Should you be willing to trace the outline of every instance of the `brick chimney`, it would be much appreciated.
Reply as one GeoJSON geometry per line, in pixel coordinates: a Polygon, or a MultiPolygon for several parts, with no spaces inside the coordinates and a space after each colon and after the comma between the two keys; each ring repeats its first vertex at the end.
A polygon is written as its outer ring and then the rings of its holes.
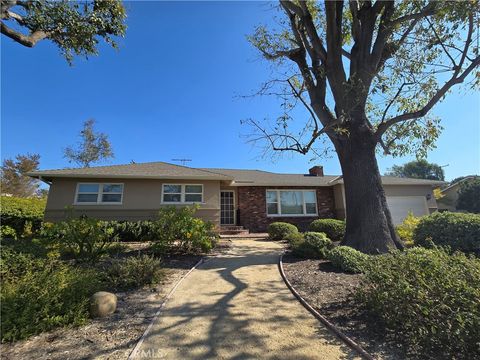
{"type": "Polygon", "coordinates": [[[309,172],[310,176],[324,176],[323,167],[324,166],[313,166],[313,167],[309,169],[309,172]]]}

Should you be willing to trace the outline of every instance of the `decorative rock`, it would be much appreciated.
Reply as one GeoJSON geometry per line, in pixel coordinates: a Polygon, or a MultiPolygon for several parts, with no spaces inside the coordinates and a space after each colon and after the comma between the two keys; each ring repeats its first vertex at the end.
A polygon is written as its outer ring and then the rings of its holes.
{"type": "Polygon", "coordinates": [[[90,315],[93,317],[102,317],[106,316],[115,312],[117,305],[117,296],[112,293],[102,291],[94,293],[90,300],[90,315]]]}

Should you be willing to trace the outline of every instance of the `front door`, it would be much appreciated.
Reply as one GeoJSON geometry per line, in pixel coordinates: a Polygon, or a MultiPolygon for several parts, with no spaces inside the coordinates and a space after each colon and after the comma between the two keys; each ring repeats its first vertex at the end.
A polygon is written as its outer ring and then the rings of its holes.
{"type": "Polygon", "coordinates": [[[220,222],[221,225],[235,225],[235,202],[234,191],[221,191],[220,194],[221,217],[220,222]]]}

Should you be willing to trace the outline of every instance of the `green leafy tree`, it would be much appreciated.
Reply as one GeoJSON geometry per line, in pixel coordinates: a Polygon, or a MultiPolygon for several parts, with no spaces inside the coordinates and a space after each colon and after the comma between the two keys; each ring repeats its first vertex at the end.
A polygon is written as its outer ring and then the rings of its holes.
{"type": "Polygon", "coordinates": [[[80,133],[81,141],[76,148],[68,147],[64,150],[64,157],[68,159],[70,162],[74,162],[83,167],[88,167],[92,164],[109,158],[113,158],[113,150],[106,134],[94,131],[95,120],[91,119],[84,122],[84,126],[80,133]]]}
{"type": "Polygon", "coordinates": [[[249,40],[273,67],[273,78],[266,82],[257,94],[277,96],[281,103],[278,115],[273,120],[259,121],[251,119],[243,121],[252,128],[251,141],[263,141],[268,151],[292,151],[302,154],[322,155],[328,148],[323,145],[332,144],[342,168],[347,214],[346,232],[342,245],[347,245],[368,253],[386,252],[393,248],[402,248],[403,244],[397,237],[382,185],[376,158],[377,150],[396,156],[414,152],[418,157],[424,157],[427,151],[433,148],[441,130],[439,119],[431,116],[430,111],[456,85],[466,81],[475,87],[480,84],[478,38],[479,0],[458,2],[434,1],[323,1],[282,1],[273,9],[281,13],[270,26],[258,26],[249,40]]]}
{"type": "Polygon", "coordinates": [[[17,197],[30,197],[35,195],[39,185],[39,181],[30,177],[26,174],[32,171],[38,170],[40,155],[36,154],[27,154],[23,155],[19,154],[13,159],[4,159],[1,169],[1,190],[2,194],[8,194],[17,197]]]}
{"type": "Polygon", "coordinates": [[[74,55],[84,56],[97,55],[99,38],[103,38],[107,43],[116,48],[115,37],[124,36],[126,29],[125,21],[126,13],[121,1],[116,0],[74,1],[61,0],[57,1],[38,0],[34,1],[22,0],[1,0],[1,33],[20,44],[29,47],[33,47],[42,40],[48,39],[55,43],[68,62],[72,62],[74,55]]]}
{"type": "Polygon", "coordinates": [[[395,165],[384,175],[390,176],[412,178],[422,179],[437,180],[444,181],[445,179],[444,172],[441,166],[433,163],[430,163],[423,159],[419,160],[413,161],[407,163],[403,165],[395,165]]]}
{"type": "Polygon", "coordinates": [[[470,181],[466,181],[461,184],[460,189],[458,195],[457,204],[456,208],[459,210],[463,210],[474,213],[480,213],[480,178],[475,178],[470,181]]]}

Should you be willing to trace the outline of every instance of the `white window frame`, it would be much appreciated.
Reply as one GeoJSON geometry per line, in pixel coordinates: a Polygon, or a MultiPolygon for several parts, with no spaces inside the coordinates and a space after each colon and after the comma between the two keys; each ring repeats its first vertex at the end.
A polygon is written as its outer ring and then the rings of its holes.
{"type": "Polygon", "coordinates": [[[73,205],[122,205],[123,203],[124,183],[109,183],[111,182],[106,183],[90,182],[92,183],[86,182],[77,183],[74,201],[73,205]],[[79,202],[77,201],[79,193],[79,189],[81,185],[98,185],[99,189],[98,193],[94,192],[88,192],[83,192],[79,194],[97,194],[97,202],[79,202]],[[103,188],[104,185],[122,185],[122,192],[120,193],[114,192],[116,193],[107,192],[104,194],[120,194],[121,198],[120,202],[102,202],[103,188]]]}
{"type": "Polygon", "coordinates": [[[266,189],[265,196],[265,200],[267,217],[314,217],[318,216],[318,202],[316,189],[266,189]],[[281,214],[281,198],[280,194],[283,190],[283,192],[294,191],[298,191],[302,192],[303,214],[281,214]],[[268,214],[267,192],[277,192],[277,210],[278,214],[268,214]],[[315,196],[315,213],[306,213],[306,204],[303,192],[314,192],[315,196]]]}
{"type": "Polygon", "coordinates": [[[169,205],[170,204],[204,204],[204,185],[202,184],[191,184],[189,183],[187,184],[169,183],[166,183],[162,184],[161,204],[169,205]],[[164,194],[179,194],[177,193],[165,193],[164,190],[165,186],[180,186],[181,188],[181,193],[180,191],[181,198],[180,202],[176,202],[164,201],[164,194]],[[185,193],[186,186],[201,186],[202,192],[200,193],[187,193],[189,194],[196,195],[201,194],[201,201],[192,202],[188,201],[190,202],[185,201],[185,199],[186,191],[185,193]]]}

